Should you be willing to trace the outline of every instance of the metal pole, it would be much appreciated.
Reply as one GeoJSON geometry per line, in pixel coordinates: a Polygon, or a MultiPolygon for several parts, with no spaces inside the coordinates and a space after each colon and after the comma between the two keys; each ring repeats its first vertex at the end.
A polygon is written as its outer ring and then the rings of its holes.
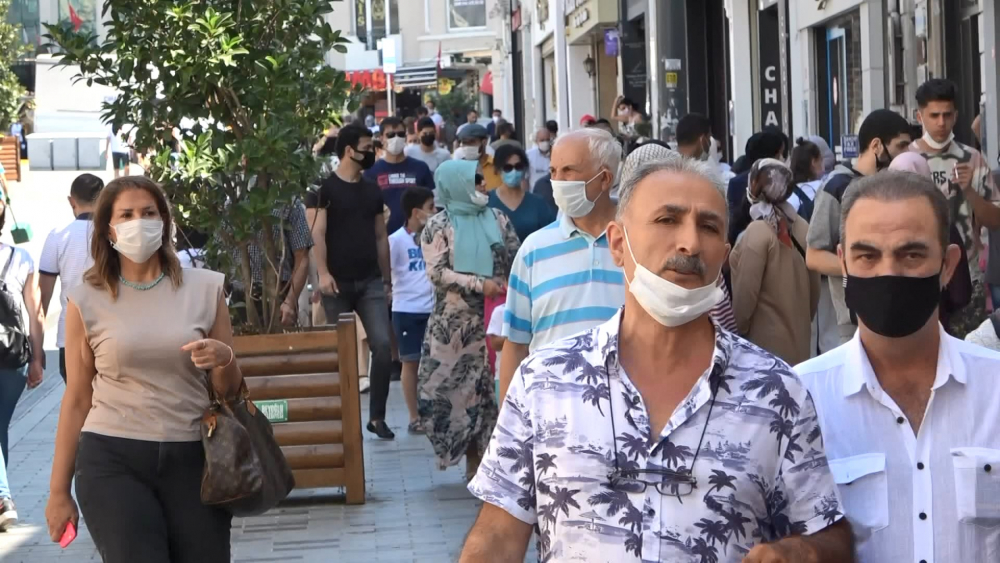
{"type": "MultiPolygon", "coordinates": [[[[392,52],[398,63],[398,55],[395,46],[394,41],[391,36],[391,4],[393,0],[383,0],[385,3],[384,7],[385,17],[385,32],[383,42],[388,41],[393,42],[393,47],[392,52]]],[[[392,74],[387,73],[386,76],[387,100],[388,112],[389,116],[395,116],[395,101],[394,90],[392,84],[392,74]]]]}
{"type": "Polygon", "coordinates": [[[367,50],[373,50],[375,45],[373,34],[372,5],[372,0],[365,0],[366,40],[367,50]]]}

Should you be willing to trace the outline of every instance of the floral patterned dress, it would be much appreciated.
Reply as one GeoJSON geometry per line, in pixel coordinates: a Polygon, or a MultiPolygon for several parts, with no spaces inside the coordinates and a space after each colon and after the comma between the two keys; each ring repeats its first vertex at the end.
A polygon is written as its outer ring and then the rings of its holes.
{"type": "MultiPolygon", "coordinates": [[[[431,217],[421,234],[422,250],[429,278],[435,288],[435,306],[427,324],[418,373],[418,410],[423,425],[435,451],[440,470],[459,463],[470,445],[476,444],[481,455],[484,451],[496,422],[498,413],[492,375],[487,363],[486,336],[484,326],[484,277],[453,271],[455,230],[446,211],[431,217]]],[[[497,221],[505,244],[493,246],[494,277],[506,280],[520,243],[512,224],[502,212],[490,209],[497,221]]]]}

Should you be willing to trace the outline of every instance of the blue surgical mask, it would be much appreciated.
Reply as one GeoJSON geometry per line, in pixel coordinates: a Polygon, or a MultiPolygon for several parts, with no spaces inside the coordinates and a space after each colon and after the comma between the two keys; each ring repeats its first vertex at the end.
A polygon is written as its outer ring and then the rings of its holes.
{"type": "Polygon", "coordinates": [[[514,188],[520,188],[524,177],[524,170],[512,170],[508,172],[503,172],[502,179],[505,185],[514,188]]]}

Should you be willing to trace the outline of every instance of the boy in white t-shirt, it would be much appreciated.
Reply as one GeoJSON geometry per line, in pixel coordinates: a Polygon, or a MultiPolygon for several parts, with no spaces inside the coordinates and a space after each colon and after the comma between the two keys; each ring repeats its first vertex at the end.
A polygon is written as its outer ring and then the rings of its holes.
{"type": "Polygon", "coordinates": [[[428,277],[420,245],[416,242],[420,232],[431,215],[436,214],[433,191],[422,187],[410,187],[401,195],[401,207],[406,221],[402,227],[388,237],[392,275],[392,321],[402,365],[401,379],[405,401],[409,412],[409,432],[416,434],[424,433],[417,409],[417,374],[427,322],[434,305],[434,290],[428,277]]]}
{"type": "Polygon", "coordinates": [[[498,402],[500,397],[499,390],[499,374],[500,358],[506,338],[502,335],[503,321],[505,310],[505,305],[502,301],[493,310],[487,328],[487,338],[491,347],[496,353],[496,357],[494,369],[495,383],[495,392],[498,402]]]}

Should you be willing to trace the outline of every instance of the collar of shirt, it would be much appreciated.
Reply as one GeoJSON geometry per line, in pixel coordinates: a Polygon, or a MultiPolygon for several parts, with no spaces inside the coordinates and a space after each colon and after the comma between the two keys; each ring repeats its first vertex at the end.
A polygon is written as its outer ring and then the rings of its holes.
{"type": "MultiPolygon", "coordinates": [[[[874,400],[881,402],[884,396],[884,392],[875,374],[860,338],[860,330],[848,344],[847,357],[848,368],[841,372],[843,397],[848,397],[860,391],[865,385],[874,400]]],[[[949,379],[954,379],[957,383],[965,385],[967,376],[965,364],[960,357],[955,356],[956,352],[950,345],[950,337],[939,324],[939,349],[935,380],[931,389],[936,390],[947,383],[949,379]]]]}
{"type": "Polygon", "coordinates": [[[91,221],[92,219],[93,213],[89,212],[84,212],[86,213],[80,213],[80,214],[76,216],[76,220],[87,221],[91,221]]]}
{"type": "Polygon", "coordinates": [[[582,236],[589,241],[592,242],[604,239],[606,240],[607,234],[605,230],[600,236],[595,239],[591,234],[584,231],[577,226],[569,216],[564,213],[560,212],[558,216],[559,228],[566,240],[568,240],[577,235],[582,236]]]}

